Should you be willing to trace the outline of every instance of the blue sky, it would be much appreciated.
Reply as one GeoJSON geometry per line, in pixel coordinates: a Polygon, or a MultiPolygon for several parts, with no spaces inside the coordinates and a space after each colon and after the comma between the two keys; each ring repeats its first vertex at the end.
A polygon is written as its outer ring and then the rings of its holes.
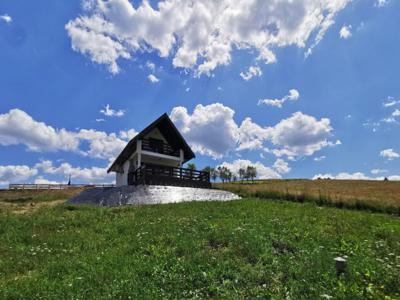
{"type": "Polygon", "coordinates": [[[164,112],[169,114],[196,152],[196,164],[199,168],[224,164],[234,170],[249,163],[256,165],[261,178],[312,178],[316,176],[365,179],[387,177],[400,180],[400,87],[399,82],[400,2],[393,0],[282,1],[278,2],[262,1],[199,1],[192,5],[184,0],[142,2],[124,0],[100,1],[39,1],[1,0],[0,5],[0,186],[13,182],[65,182],[71,173],[74,182],[111,182],[115,176],[104,173],[106,168],[131,137],[164,112]]]}

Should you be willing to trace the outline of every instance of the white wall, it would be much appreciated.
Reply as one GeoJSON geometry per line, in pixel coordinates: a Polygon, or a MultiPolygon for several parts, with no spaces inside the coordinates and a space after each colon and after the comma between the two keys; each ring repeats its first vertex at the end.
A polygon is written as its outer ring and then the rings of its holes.
{"type": "Polygon", "coordinates": [[[116,186],[118,186],[127,185],[129,166],[129,160],[126,160],[123,166],[123,173],[116,173],[116,186]]]}

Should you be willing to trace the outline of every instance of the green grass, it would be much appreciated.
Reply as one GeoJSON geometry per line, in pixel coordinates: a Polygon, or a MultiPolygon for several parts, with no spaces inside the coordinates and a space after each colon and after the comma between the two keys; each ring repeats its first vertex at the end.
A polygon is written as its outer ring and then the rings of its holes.
{"type": "Polygon", "coordinates": [[[322,208],[310,203],[303,204],[283,201],[247,199],[233,202],[206,202],[115,208],[101,208],[58,205],[53,207],[43,207],[30,213],[18,214],[6,209],[0,212],[0,299],[162,299],[204,298],[225,299],[321,299],[327,295],[340,299],[400,299],[400,219],[394,216],[332,208],[322,208]],[[337,277],[333,259],[340,255],[348,255],[348,273],[337,277]]]}

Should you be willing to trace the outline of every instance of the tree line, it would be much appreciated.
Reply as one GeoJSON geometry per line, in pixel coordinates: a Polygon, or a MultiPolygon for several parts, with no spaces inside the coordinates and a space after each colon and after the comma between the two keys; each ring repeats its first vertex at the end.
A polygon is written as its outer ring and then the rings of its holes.
{"type": "MultiPolygon", "coordinates": [[[[257,170],[255,166],[248,165],[248,166],[239,169],[237,173],[231,171],[228,167],[224,166],[219,166],[216,168],[209,166],[206,167],[201,171],[210,173],[210,177],[214,182],[219,178],[223,183],[235,181],[247,181],[251,180],[253,182],[257,175],[257,170]]],[[[196,168],[195,164],[191,163],[187,165],[187,169],[195,170],[196,168]]]]}

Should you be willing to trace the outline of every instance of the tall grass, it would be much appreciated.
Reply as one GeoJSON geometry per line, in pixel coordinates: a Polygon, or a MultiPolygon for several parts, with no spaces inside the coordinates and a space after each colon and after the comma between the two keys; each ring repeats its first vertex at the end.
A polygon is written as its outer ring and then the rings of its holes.
{"type": "Polygon", "coordinates": [[[400,215],[400,182],[357,181],[352,180],[264,180],[263,181],[247,182],[242,183],[240,182],[224,184],[216,184],[215,186],[219,188],[226,189],[239,194],[243,197],[255,197],[263,199],[274,199],[298,202],[311,202],[320,205],[343,208],[367,210],[375,212],[382,212],[400,215]]]}

